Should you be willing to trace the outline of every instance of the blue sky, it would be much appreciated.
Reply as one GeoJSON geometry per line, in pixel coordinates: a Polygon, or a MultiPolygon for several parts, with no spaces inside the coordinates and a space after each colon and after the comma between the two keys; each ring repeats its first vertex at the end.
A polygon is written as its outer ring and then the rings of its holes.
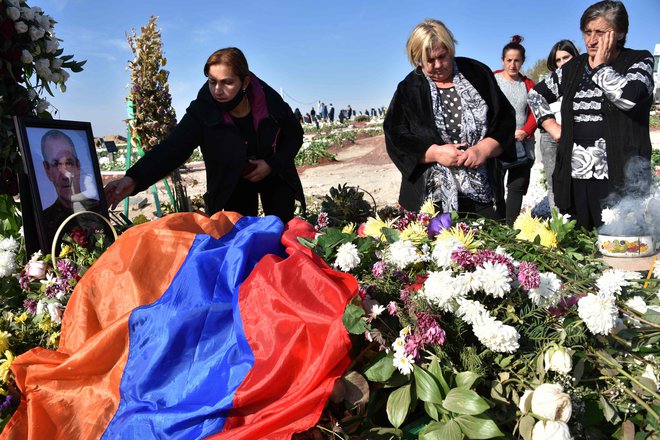
{"type": "MultiPolygon", "coordinates": [[[[57,21],[55,31],[66,54],[73,54],[76,60],[88,60],[82,73],[72,74],[67,84],[68,91],[47,99],[59,110],[58,119],[90,121],[95,135],[125,134],[125,100],[130,77],[126,67],[132,57],[125,34],[146,24],[151,15],[158,15],[174,107],[179,120],[205,80],[202,69],[208,55],[218,48],[236,46],[243,50],[254,73],[277,90],[283,90],[287,102],[305,113],[318,100],[343,108],[349,104],[356,110],[387,105],[397,84],[411,69],[405,54],[405,43],[412,28],[425,18],[436,18],[445,22],[458,40],[457,55],[475,58],[495,69],[501,67],[501,50],[514,34],[522,34],[527,52],[527,67],[547,55],[551,46],[559,39],[568,38],[583,48],[579,26],[580,14],[594,1],[570,0],[535,1],[472,1],[468,0],[410,1],[299,1],[269,0],[176,2],[151,0],[33,0],[29,5],[41,7],[57,21]]],[[[630,18],[629,47],[653,51],[655,44],[660,42],[660,0],[630,0],[625,2],[630,18]]]]}

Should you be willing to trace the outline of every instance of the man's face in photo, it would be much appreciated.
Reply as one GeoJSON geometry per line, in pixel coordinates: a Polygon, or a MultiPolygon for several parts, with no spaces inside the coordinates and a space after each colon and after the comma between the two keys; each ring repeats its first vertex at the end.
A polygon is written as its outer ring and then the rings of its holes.
{"type": "Polygon", "coordinates": [[[67,207],[71,207],[71,203],[72,186],[75,179],[80,179],[80,164],[74,152],[73,146],[68,142],[66,138],[57,137],[53,138],[48,138],[45,143],[45,147],[44,168],[49,180],[52,182],[58,195],[58,199],[67,207]]]}

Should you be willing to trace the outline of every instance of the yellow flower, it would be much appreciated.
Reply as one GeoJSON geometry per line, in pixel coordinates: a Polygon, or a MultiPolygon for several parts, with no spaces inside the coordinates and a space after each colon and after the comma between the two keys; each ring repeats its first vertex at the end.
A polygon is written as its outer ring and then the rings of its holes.
{"type": "Polygon", "coordinates": [[[549,229],[544,229],[540,231],[539,230],[540,242],[542,246],[554,248],[557,246],[557,238],[556,234],[553,230],[549,229]]]}
{"type": "Polygon", "coordinates": [[[382,220],[378,215],[374,218],[370,217],[365,224],[363,232],[366,236],[370,236],[376,238],[385,239],[385,235],[381,232],[382,228],[392,228],[394,223],[397,219],[394,219],[387,221],[382,220]]]}
{"type": "Polygon", "coordinates": [[[3,352],[9,348],[9,339],[12,335],[8,332],[4,331],[0,331],[0,352],[3,352]]]}
{"type": "Polygon", "coordinates": [[[399,237],[400,240],[407,240],[411,242],[415,245],[419,245],[425,241],[428,237],[425,227],[421,224],[417,222],[411,222],[408,226],[401,231],[399,237]]]}
{"type": "Polygon", "coordinates": [[[557,243],[556,233],[547,226],[547,222],[532,216],[529,212],[520,214],[514,223],[513,228],[521,231],[517,235],[517,239],[533,242],[536,238],[538,236],[542,245],[548,247],[556,247],[557,243]]]}
{"type": "Polygon", "coordinates": [[[70,245],[63,245],[61,251],[59,255],[59,258],[62,258],[74,251],[70,245]]]}
{"type": "Polygon", "coordinates": [[[436,238],[436,241],[440,241],[448,239],[453,238],[459,241],[463,246],[469,250],[473,250],[478,248],[481,244],[481,242],[475,239],[474,234],[470,228],[466,234],[461,227],[457,226],[452,227],[448,228],[441,231],[436,238]]]}
{"type": "Polygon", "coordinates": [[[436,209],[434,203],[432,199],[427,199],[421,207],[419,212],[422,213],[428,214],[431,218],[435,216],[436,214],[436,209]]]}
{"type": "Polygon", "coordinates": [[[61,333],[58,331],[51,333],[47,341],[47,345],[54,347],[56,347],[57,346],[59,341],[59,337],[61,333]]]}
{"type": "Polygon", "coordinates": [[[343,233],[349,234],[353,234],[355,230],[355,224],[351,222],[344,226],[344,227],[342,230],[343,233]]]}
{"type": "Polygon", "coordinates": [[[52,328],[53,326],[53,322],[49,319],[43,321],[38,324],[39,328],[43,331],[46,331],[52,328]]]}
{"type": "Polygon", "coordinates": [[[6,359],[0,364],[0,383],[9,383],[10,377],[10,368],[15,358],[11,351],[7,350],[4,353],[6,359]]]}
{"type": "Polygon", "coordinates": [[[27,319],[30,316],[25,312],[24,312],[19,316],[15,317],[14,320],[17,323],[24,323],[27,319]]]}

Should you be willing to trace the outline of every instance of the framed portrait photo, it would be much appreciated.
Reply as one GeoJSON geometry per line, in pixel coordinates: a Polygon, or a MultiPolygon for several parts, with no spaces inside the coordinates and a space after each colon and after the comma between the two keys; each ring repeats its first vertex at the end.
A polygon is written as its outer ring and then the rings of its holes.
{"type": "Polygon", "coordinates": [[[61,240],[65,233],[71,233],[79,227],[86,233],[91,229],[104,229],[108,213],[107,203],[104,196],[101,176],[90,123],[85,122],[32,118],[14,117],[19,146],[25,169],[27,185],[24,185],[20,195],[23,209],[29,204],[32,210],[39,248],[46,253],[50,253],[55,239],[61,240]]]}

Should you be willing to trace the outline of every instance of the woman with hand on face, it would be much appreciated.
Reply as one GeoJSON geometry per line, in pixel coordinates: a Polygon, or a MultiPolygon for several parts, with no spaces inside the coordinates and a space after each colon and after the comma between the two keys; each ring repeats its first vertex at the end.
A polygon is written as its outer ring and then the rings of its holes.
{"type": "Polygon", "coordinates": [[[260,198],[265,215],[277,215],[285,223],[294,216],[295,200],[299,201],[304,209],[305,204],[302,186],[294,164],[294,159],[302,144],[303,131],[299,121],[279,94],[249,71],[247,61],[238,48],[225,48],[214,52],[205,63],[204,73],[208,80],[202,87],[180,122],[166,140],[152,149],[126,172],[126,176],[107,184],[105,190],[107,200],[113,209],[124,198],[146,189],[184,163],[190,156],[196,147],[200,145],[206,168],[207,190],[205,197],[207,214],[211,215],[221,210],[234,211],[246,216],[256,216],[258,212],[258,198],[260,198]]]}
{"type": "Polygon", "coordinates": [[[467,212],[490,218],[503,218],[503,188],[500,169],[494,158],[503,154],[509,159],[515,157],[514,142],[515,116],[512,108],[500,90],[490,69],[476,60],[455,56],[455,39],[441,21],[429,19],[416,26],[411,33],[406,46],[409,60],[414,69],[398,86],[385,117],[384,128],[387,151],[390,157],[402,174],[399,202],[405,210],[418,211],[426,199],[431,199],[445,211],[467,212]]]}
{"type": "Polygon", "coordinates": [[[539,123],[559,143],[553,181],[555,204],[561,212],[571,214],[579,227],[590,229],[601,226],[602,203],[609,195],[623,191],[625,165],[632,158],[638,156],[650,160],[651,148],[649,129],[649,113],[652,102],[653,78],[653,57],[649,51],[627,49],[625,45],[628,23],[627,11],[621,2],[606,0],[594,4],[587,8],[581,17],[580,24],[587,52],[570,60],[544,81],[537,84],[529,95],[529,103],[539,123]],[[557,122],[549,104],[563,98],[561,109],[561,126],[557,122]]]}
{"type": "MultiPolygon", "coordinates": [[[[515,141],[523,144],[526,151],[530,152],[533,158],[535,144],[534,133],[537,126],[536,121],[527,103],[528,91],[534,86],[534,82],[520,72],[525,60],[525,48],[520,44],[524,38],[518,35],[514,35],[511,40],[502,50],[502,57],[503,69],[494,72],[497,83],[515,110],[516,120],[515,141]]],[[[534,160],[508,169],[507,173],[506,220],[507,224],[512,225],[520,213],[523,197],[527,192],[530,181],[531,170],[534,160]]]]}
{"type": "MultiPolygon", "coordinates": [[[[548,190],[548,201],[551,209],[555,208],[552,178],[553,170],[554,172],[558,144],[547,131],[541,128],[540,141],[540,148],[548,190]]],[[[579,52],[575,45],[569,40],[564,39],[556,43],[552,48],[549,54],[546,65],[550,73],[554,72],[571,59],[578,56],[579,52]]],[[[561,115],[560,111],[562,99],[560,98],[549,105],[557,123],[561,126],[561,115]]]]}

